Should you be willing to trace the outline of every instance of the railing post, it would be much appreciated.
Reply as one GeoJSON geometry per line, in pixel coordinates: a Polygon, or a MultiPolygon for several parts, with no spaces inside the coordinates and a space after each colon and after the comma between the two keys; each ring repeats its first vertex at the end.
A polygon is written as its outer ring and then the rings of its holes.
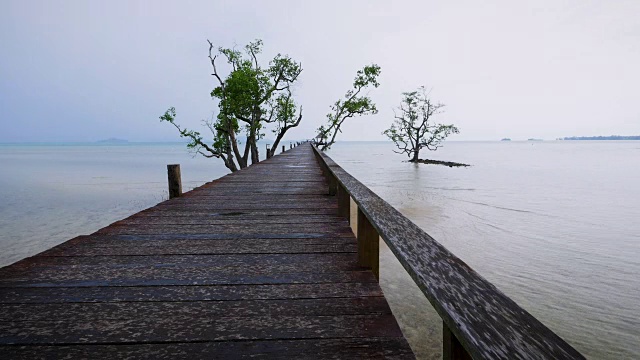
{"type": "Polygon", "coordinates": [[[455,336],[450,330],[446,323],[443,320],[443,360],[472,360],[472,358],[464,348],[459,341],[455,336]]]}
{"type": "Polygon", "coordinates": [[[169,200],[175,197],[181,197],[182,193],[181,177],[180,166],[179,164],[171,164],[167,166],[168,180],[169,196],[169,200]]]}
{"type": "Polygon", "coordinates": [[[285,145],[282,145],[282,153],[286,152],[285,151],[285,145]]]}
{"type": "Polygon", "coordinates": [[[371,224],[369,220],[363,212],[358,207],[357,230],[358,256],[358,264],[363,267],[370,268],[377,279],[379,279],[379,235],[376,229],[371,224]]]}
{"type": "Polygon", "coordinates": [[[337,184],[337,191],[338,211],[338,215],[342,217],[346,218],[350,221],[350,196],[342,184],[337,184]]]}
{"type": "Polygon", "coordinates": [[[270,144],[266,144],[266,159],[269,159],[271,157],[270,150],[270,144]]]}
{"type": "Polygon", "coordinates": [[[319,154],[314,152],[315,157],[319,164],[324,177],[328,179],[329,185],[328,191],[330,196],[335,196],[337,192],[337,181],[335,177],[331,172],[328,167],[326,163],[324,162],[319,154]]]}
{"type": "Polygon", "coordinates": [[[330,171],[327,167],[326,173],[328,177],[329,183],[329,195],[331,196],[335,196],[337,192],[337,181],[335,177],[330,171]]]}
{"type": "Polygon", "coordinates": [[[290,149],[293,149],[293,143],[290,143],[290,149]]]}

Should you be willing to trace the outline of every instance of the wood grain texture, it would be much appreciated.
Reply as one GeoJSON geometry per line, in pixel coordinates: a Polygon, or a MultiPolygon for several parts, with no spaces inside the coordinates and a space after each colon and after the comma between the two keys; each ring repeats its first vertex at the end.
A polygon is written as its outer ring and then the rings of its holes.
{"type": "Polygon", "coordinates": [[[121,220],[92,234],[75,238],[37,255],[0,269],[0,354],[1,359],[28,358],[208,359],[217,358],[337,358],[410,359],[414,357],[393,316],[372,272],[358,265],[356,240],[346,219],[338,215],[336,196],[329,196],[329,187],[309,145],[296,147],[244,170],[231,174],[121,220]]]}
{"type": "Polygon", "coordinates": [[[151,360],[162,359],[182,359],[186,360],[203,359],[269,359],[273,358],[282,359],[379,359],[396,360],[413,358],[411,350],[404,345],[404,338],[360,338],[273,340],[258,340],[223,342],[180,343],[140,344],[132,345],[125,344],[109,345],[41,346],[13,346],[2,348],[4,356],[10,359],[60,359],[64,358],[81,359],[147,359],[151,360]]]}
{"type": "Polygon", "coordinates": [[[324,153],[313,147],[321,167],[327,169],[340,185],[344,187],[363,214],[375,228],[442,318],[446,325],[474,359],[585,359],[582,355],[553,332],[503,293],[398,211],[349,174],[324,153]]]}

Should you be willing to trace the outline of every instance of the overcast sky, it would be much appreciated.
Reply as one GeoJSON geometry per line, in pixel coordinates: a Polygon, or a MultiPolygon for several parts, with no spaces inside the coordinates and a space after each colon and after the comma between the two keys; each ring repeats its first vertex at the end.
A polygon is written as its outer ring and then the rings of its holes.
{"type": "Polygon", "coordinates": [[[431,97],[448,105],[439,122],[457,124],[461,131],[454,140],[483,140],[541,138],[549,139],[573,135],[640,135],[640,0],[593,1],[540,0],[536,1],[212,1],[4,1],[0,2],[0,142],[31,141],[92,141],[113,137],[137,141],[169,141],[179,139],[174,128],[157,120],[167,107],[176,106],[179,122],[196,129],[201,119],[210,117],[216,106],[208,95],[215,84],[208,64],[206,38],[221,46],[243,45],[256,38],[264,39],[263,65],[279,51],[301,61],[304,69],[294,94],[304,107],[303,124],[289,134],[289,139],[314,137],[314,130],[324,121],[330,105],[350,87],[357,69],[374,62],[382,66],[381,86],[369,93],[380,109],[377,115],[355,119],[345,126],[341,140],[383,140],[381,133],[392,122],[392,109],[399,104],[401,93],[423,85],[432,88],[431,97]]]}

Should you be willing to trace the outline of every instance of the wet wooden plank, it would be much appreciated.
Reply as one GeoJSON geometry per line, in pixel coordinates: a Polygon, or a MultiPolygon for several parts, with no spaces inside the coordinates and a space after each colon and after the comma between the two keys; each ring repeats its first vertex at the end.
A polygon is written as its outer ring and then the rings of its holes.
{"type": "Polygon", "coordinates": [[[256,300],[285,299],[298,299],[364,297],[380,297],[382,293],[374,278],[371,276],[361,282],[341,283],[337,282],[302,284],[254,285],[241,284],[237,285],[149,286],[99,287],[17,287],[0,289],[0,304],[30,304],[104,302],[169,302],[192,301],[219,301],[251,299],[256,300]]]}
{"type": "Polygon", "coordinates": [[[162,212],[149,216],[132,216],[114,223],[114,225],[131,225],[154,224],[163,225],[199,225],[203,224],[210,225],[231,225],[246,224],[248,219],[253,224],[317,224],[321,223],[330,224],[339,224],[343,221],[347,220],[334,214],[320,215],[256,215],[239,214],[235,215],[223,215],[215,214],[205,215],[195,214],[191,216],[174,216],[166,212],[162,212]]]}
{"type": "Polygon", "coordinates": [[[49,284],[53,286],[63,286],[71,284],[78,286],[93,284],[97,286],[134,284],[167,284],[167,280],[174,284],[221,284],[225,280],[231,283],[273,283],[277,281],[288,281],[292,283],[321,282],[346,282],[357,281],[363,277],[357,273],[365,270],[354,262],[355,253],[337,253],[321,254],[264,254],[222,255],[175,255],[153,256],[94,256],[58,257],[38,256],[0,270],[0,287],[22,286],[26,284],[49,284]]]}
{"type": "Polygon", "coordinates": [[[214,319],[220,317],[297,316],[332,316],[347,315],[392,314],[384,297],[349,297],[343,298],[296,299],[217,301],[165,302],[142,302],[128,303],[124,302],[102,303],[85,303],[69,304],[65,303],[43,304],[3,304],[0,308],[0,322],[40,322],[45,323],[64,317],[65,321],[82,323],[97,320],[135,320],[139,321],[144,318],[152,320],[162,317],[169,313],[183,318],[198,317],[214,319]]]}
{"type": "Polygon", "coordinates": [[[47,345],[52,343],[67,344],[81,344],[173,342],[232,341],[266,339],[300,339],[362,337],[401,337],[402,334],[392,315],[379,315],[375,314],[361,315],[315,316],[289,316],[223,317],[209,318],[197,316],[182,317],[172,312],[171,316],[147,317],[118,320],[97,319],[90,322],[80,323],[62,318],[56,321],[44,322],[0,322],[0,344],[34,344],[47,345]]]}
{"type": "MultiPolygon", "coordinates": [[[[205,225],[209,226],[214,225],[221,225],[234,226],[245,225],[248,220],[244,217],[239,217],[229,216],[225,218],[195,215],[188,217],[158,216],[152,217],[143,217],[129,218],[116,222],[113,226],[132,225],[205,225]]],[[[331,224],[348,223],[346,219],[336,216],[290,216],[286,217],[280,216],[255,216],[250,219],[252,224],[259,225],[271,225],[293,224],[297,225],[308,224],[320,224],[327,223],[331,224]]],[[[309,228],[313,229],[316,225],[313,225],[309,228]]]]}
{"type": "Polygon", "coordinates": [[[261,233],[250,232],[246,233],[216,233],[202,234],[184,233],[162,234],[111,234],[95,233],[91,236],[109,237],[107,238],[145,242],[151,240],[186,240],[190,239],[197,240],[208,240],[233,239],[241,240],[260,239],[322,239],[345,238],[351,238],[348,232],[340,232],[339,234],[323,233],[269,233],[265,232],[261,233]]]}
{"type": "Polygon", "coordinates": [[[305,209],[315,207],[321,207],[333,209],[337,212],[337,204],[332,203],[318,202],[301,203],[297,202],[291,203],[287,203],[269,204],[265,202],[259,203],[236,201],[237,202],[217,203],[184,203],[166,204],[158,205],[159,210],[167,209],[168,210],[204,210],[209,211],[242,209],[265,210],[288,209],[305,209]]]}
{"type": "Polygon", "coordinates": [[[372,274],[370,278],[366,271],[357,271],[334,273],[299,273],[249,274],[222,272],[213,272],[198,268],[185,268],[181,270],[150,270],[143,272],[132,270],[119,272],[114,271],[96,275],[82,275],[74,276],[68,273],[62,274],[47,274],[50,276],[16,278],[0,282],[0,288],[15,287],[68,287],[121,286],[168,286],[191,285],[222,285],[243,284],[247,285],[258,284],[304,284],[361,282],[365,281],[376,282],[377,280],[372,274]]]}
{"type": "Polygon", "coordinates": [[[397,338],[342,338],[336,339],[264,340],[221,342],[187,343],[120,345],[32,346],[0,346],[0,350],[7,358],[50,359],[70,358],[75,359],[93,359],[98,358],[121,359],[183,359],[187,360],[202,359],[229,359],[262,358],[295,359],[326,359],[333,358],[356,359],[387,359],[391,360],[410,359],[415,358],[403,339],[397,338]]]}
{"type": "Polygon", "coordinates": [[[41,256],[117,256],[150,255],[240,254],[317,253],[356,253],[356,245],[349,238],[309,239],[237,239],[229,240],[225,239],[205,240],[150,240],[134,242],[128,240],[110,239],[106,236],[101,236],[94,240],[90,239],[80,239],[78,244],[71,244],[65,243],[42,253],[41,256]]]}
{"type": "Polygon", "coordinates": [[[276,217],[299,216],[305,216],[309,215],[314,216],[335,215],[336,209],[330,208],[282,209],[246,209],[224,210],[192,209],[183,209],[177,210],[152,208],[148,210],[143,210],[135,216],[146,217],[170,216],[177,217],[190,217],[195,215],[202,216],[220,217],[223,218],[241,216],[250,221],[252,216],[262,217],[269,216],[276,217]]]}
{"type": "Polygon", "coordinates": [[[299,233],[312,232],[318,234],[334,234],[337,236],[349,236],[352,230],[346,226],[339,227],[330,225],[326,226],[328,223],[301,224],[269,224],[257,223],[250,226],[235,224],[211,225],[191,225],[183,227],[179,227],[171,224],[167,225],[159,224],[144,224],[128,226],[124,225],[114,225],[97,231],[96,234],[145,234],[149,235],[154,234],[240,234],[263,233],[270,232],[276,234],[299,233]]]}
{"type": "Polygon", "coordinates": [[[333,266],[333,268],[325,268],[329,271],[352,270],[360,268],[353,266],[355,255],[350,253],[308,254],[309,253],[295,254],[233,254],[211,255],[160,255],[138,256],[84,256],[66,258],[62,257],[37,256],[26,259],[15,264],[15,266],[0,269],[0,276],[5,276],[16,273],[30,272],[37,272],[50,268],[56,271],[63,271],[67,268],[74,268],[87,267],[95,270],[113,268],[123,269],[136,267],[145,268],[155,267],[164,268],[195,267],[205,267],[214,271],[228,269],[237,267],[251,269],[251,271],[263,271],[293,269],[300,271],[300,265],[305,264],[319,268],[327,266],[333,266]]]}

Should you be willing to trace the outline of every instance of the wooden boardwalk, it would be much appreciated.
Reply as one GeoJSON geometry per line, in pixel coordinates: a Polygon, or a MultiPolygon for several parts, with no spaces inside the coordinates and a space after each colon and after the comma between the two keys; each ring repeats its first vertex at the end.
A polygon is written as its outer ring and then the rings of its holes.
{"type": "Polygon", "coordinates": [[[337,198],[328,195],[328,185],[309,145],[303,145],[243,170],[214,181],[172,200],[166,201],[87,236],[80,236],[35,256],[0,269],[0,358],[179,358],[198,359],[257,357],[269,358],[414,358],[372,272],[357,266],[357,242],[345,218],[337,216],[337,198]]]}

